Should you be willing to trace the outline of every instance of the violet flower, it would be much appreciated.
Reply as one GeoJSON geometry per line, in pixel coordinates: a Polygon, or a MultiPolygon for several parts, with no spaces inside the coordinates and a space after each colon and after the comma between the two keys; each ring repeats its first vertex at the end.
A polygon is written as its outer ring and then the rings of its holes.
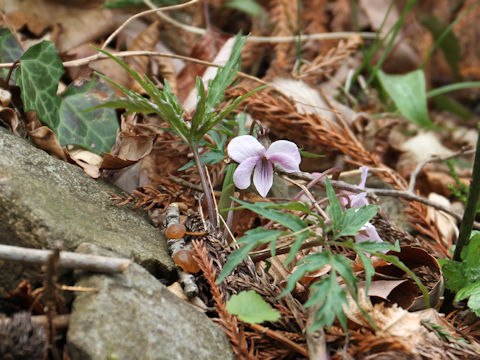
{"type": "MultiPolygon", "coordinates": [[[[381,242],[383,241],[378,234],[374,226],[368,221],[360,230],[358,234],[355,237],[355,241],[358,242],[368,241],[381,242]]],[[[350,208],[359,208],[368,205],[369,203],[367,199],[366,192],[355,194],[350,194],[345,197],[348,199],[342,198],[341,203],[345,208],[348,204],[350,208]]],[[[364,166],[360,168],[361,174],[361,180],[358,186],[361,188],[365,188],[365,185],[368,173],[368,167],[364,166]]]]}
{"type": "Polygon", "coordinates": [[[243,135],[234,138],[228,145],[228,153],[229,157],[240,164],[235,171],[233,176],[233,180],[236,187],[240,189],[245,189],[249,187],[251,183],[250,177],[254,170],[253,181],[258,193],[265,198],[273,184],[273,164],[277,165],[286,172],[294,172],[299,171],[299,165],[301,160],[299,151],[297,145],[292,142],[284,140],[275,141],[267,149],[256,139],[250,135],[243,135]]]}

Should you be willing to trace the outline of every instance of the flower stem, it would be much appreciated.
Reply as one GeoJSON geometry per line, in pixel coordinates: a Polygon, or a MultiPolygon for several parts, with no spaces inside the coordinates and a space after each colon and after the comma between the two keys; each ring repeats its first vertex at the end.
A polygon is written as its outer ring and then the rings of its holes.
{"type": "Polygon", "coordinates": [[[195,162],[198,169],[201,180],[202,187],[207,201],[207,206],[208,208],[210,221],[214,228],[216,228],[217,224],[215,212],[215,208],[213,202],[212,194],[208,185],[205,172],[202,164],[200,158],[198,150],[198,145],[194,143],[191,146],[193,153],[195,162]]]}

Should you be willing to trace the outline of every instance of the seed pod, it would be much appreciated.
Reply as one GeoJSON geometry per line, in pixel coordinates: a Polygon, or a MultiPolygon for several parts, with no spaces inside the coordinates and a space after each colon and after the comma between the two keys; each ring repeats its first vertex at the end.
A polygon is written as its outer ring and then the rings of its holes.
{"type": "Polygon", "coordinates": [[[169,226],[166,231],[165,234],[168,239],[177,239],[181,238],[185,235],[186,229],[184,225],[182,224],[173,224],[169,226]]]}
{"type": "Polygon", "coordinates": [[[173,259],[174,263],[180,267],[184,271],[190,273],[196,273],[200,271],[200,268],[197,263],[193,257],[193,250],[191,249],[183,249],[178,251],[177,251],[173,257],[173,259]]]}

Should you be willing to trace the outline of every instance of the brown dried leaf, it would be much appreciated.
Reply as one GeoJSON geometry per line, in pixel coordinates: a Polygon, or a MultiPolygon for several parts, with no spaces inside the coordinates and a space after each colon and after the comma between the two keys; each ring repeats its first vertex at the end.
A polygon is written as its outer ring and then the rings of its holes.
{"type": "MultiPolygon", "coordinates": [[[[190,57],[206,61],[213,61],[225,43],[227,39],[225,35],[211,28],[198,42],[196,42],[190,54],[190,57]]],[[[178,92],[178,97],[181,103],[183,103],[187,97],[195,87],[196,76],[202,76],[208,67],[198,64],[192,62],[188,62],[179,74],[177,78],[178,92]]]]}
{"type": "Polygon", "coordinates": [[[93,178],[97,178],[100,177],[100,165],[102,162],[102,157],[99,155],[89,151],[79,148],[75,148],[71,150],[66,150],[69,161],[79,166],[84,170],[86,174],[93,178]]]}
{"type": "MultiPolygon", "coordinates": [[[[159,38],[160,32],[159,33],[158,21],[156,21],[151,24],[135,38],[129,48],[130,51],[145,50],[143,51],[153,50],[159,38]]],[[[135,57],[130,57],[125,60],[126,64],[131,68],[141,74],[146,74],[148,71],[148,66],[150,62],[150,57],[144,56],[139,56],[135,57]]],[[[145,90],[132,78],[130,81],[130,89],[137,92],[141,94],[145,94],[145,90]]]]}
{"type": "Polygon", "coordinates": [[[30,138],[35,145],[41,149],[47,152],[53,156],[59,159],[66,161],[65,153],[58,141],[55,134],[51,129],[46,126],[41,126],[41,127],[28,131],[30,138]]]}
{"type": "Polygon", "coordinates": [[[24,13],[25,18],[35,17],[50,25],[60,24],[62,30],[56,42],[57,48],[59,52],[63,52],[86,42],[95,40],[109,33],[116,26],[116,20],[114,14],[111,10],[101,7],[89,8],[70,6],[70,2],[63,4],[58,2],[48,1],[26,0],[22,1],[12,0],[4,0],[3,5],[3,11],[7,14],[18,12],[24,13]]]}

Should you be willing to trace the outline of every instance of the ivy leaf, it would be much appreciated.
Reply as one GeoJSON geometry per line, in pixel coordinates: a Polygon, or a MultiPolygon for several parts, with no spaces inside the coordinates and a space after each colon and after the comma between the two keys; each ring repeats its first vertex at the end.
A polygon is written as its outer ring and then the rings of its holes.
{"type": "Polygon", "coordinates": [[[232,314],[237,316],[241,320],[251,324],[260,323],[267,321],[277,321],[281,316],[279,312],[273,309],[268,303],[264,301],[262,297],[253,290],[239,292],[239,295],[232,295],[231,298],[227,301],[226,308],[232,314]]]}
{"type": "MultiPolygon", "coordinates": [[[[5,28],[0,29],[0,61],[4,63],[9,62],[14,62],[20,59],[23,54],[23,50],[9,30],[5,28]]],[[[4,79],[8,76],[9,69],[0,69],[0,77],[4,79]]],[[[15,84],[15,72],[13,72],[10,80],[10,84],[15,84]]]]}
{"type": "Polygon", "coordinates": [[[272,241],[275,241],[279,236],[284,234],[285,232],[277,230],[269,230],[261,228],[256,228],[247,231],[243,237],[237,240],[237,244],[241,245],[239,249],[235,250],[234,252],[229,255],[227,262],[224,266],[217,280],[217,284],[220,284],[229,273],[248,256],[248,253],[261,244],[266,244],[272,241]]]}
{"type": "Polygon", "coordinates": [[[16,81],[21,90],[21,96],[23,103],[25,112],[35,110],[39,120],[46,124],[50,129],[56,129],[59,122],[58,111],[61,102],[61,98],[57,96],[57,90],[60,79],[64,71],[63,65],[53,42],[43,41],[31,47],[23,54],[20,60],[20,65],[16,72],[16,81]]]}
{"type": "Polygon", "coordinates": [[[379,69],[378,78],[383,87],[390,97],[401,114],[410,121],[418,125],[425,127],[432,127],[433,124],[428,115],[425,76],[423,70],[419,69],[403,75],[388,75],[379,69]]]}
{"type": "Polygon", "coordinates": [[[114,109],[108,108],[103,108],[92,111],[85,112],[84,110],[94,107],[104,102],[104,99],[113,98],[114,93],[108,86],[97,81],[97,78],[79,86],[72,86],[68,88],[62,101],[59,110],[59,122],[58,126],[55,130],[59,141],[62,146],[73,144],[81,146],[100,155],[104,152],[110,152],[111,148],[115,144],[116,134],[119,127],[116,113],[114,109]]]}

